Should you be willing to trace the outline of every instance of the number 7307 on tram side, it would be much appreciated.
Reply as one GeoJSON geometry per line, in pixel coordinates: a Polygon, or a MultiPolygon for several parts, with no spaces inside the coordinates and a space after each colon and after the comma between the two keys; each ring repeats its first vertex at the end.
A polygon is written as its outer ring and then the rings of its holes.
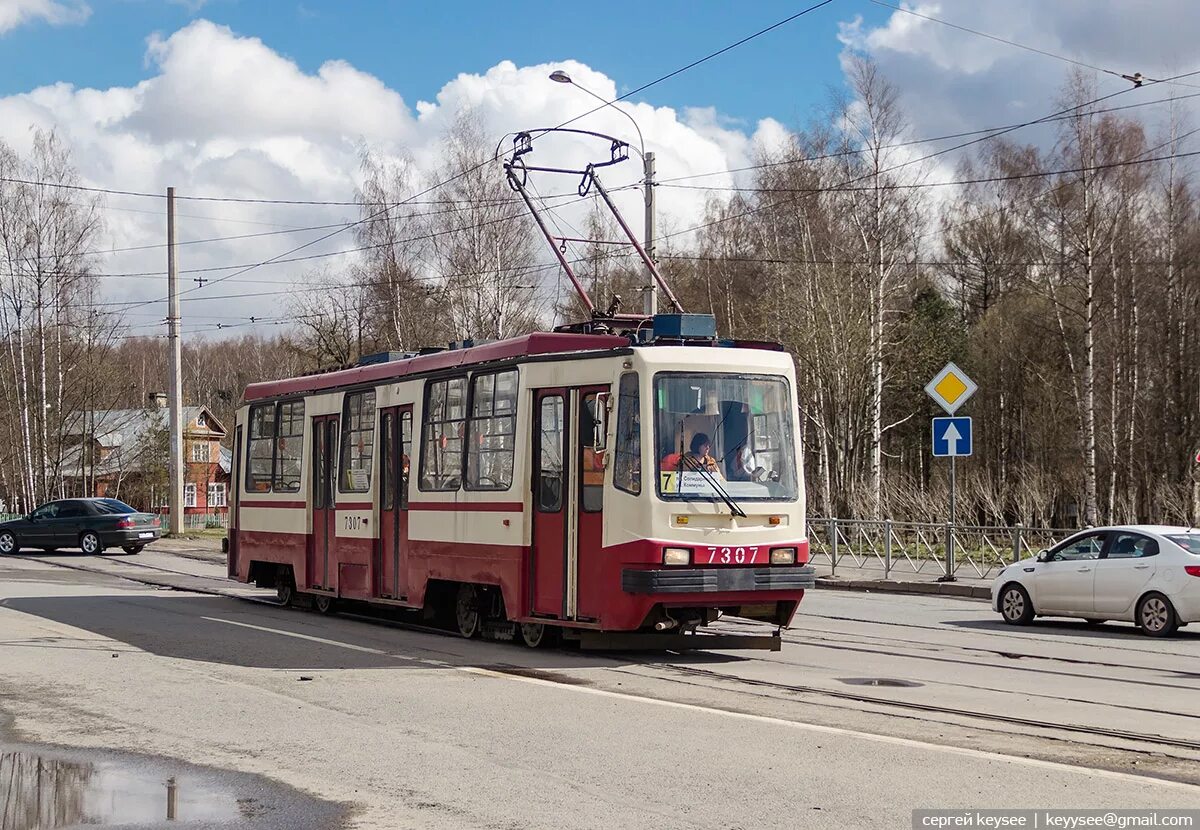
{"type": "Polygon", "coordinates": [[[236,418],[233,499],[228,545],[229,576],[276,589],[282,602],[327,611],[348,602],[421,610],[467,636],[517,637],[533,648],[565,637],[591,648],[779,648],[779,628],[788,626],[815,576],[809,562],[794,369],[790,356],[773,345],[668,337],[554,332],[427,353],[374,355],[351,368],[248,386],[236,418]],[[723,615],[771,623],[761,636],[712,634],[707,627],[723,615]]]}

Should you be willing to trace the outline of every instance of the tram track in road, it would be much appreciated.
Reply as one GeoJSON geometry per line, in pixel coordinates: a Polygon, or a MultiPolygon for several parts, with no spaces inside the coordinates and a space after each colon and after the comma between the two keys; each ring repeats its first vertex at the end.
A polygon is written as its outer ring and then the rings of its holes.
{"type": "Polygon", "coordinates": [[[984,721],[1011,726],[1102,737],[1155,746],[1168,747],[1200,753],[1200,741],[1079,724],[1063,724],[1003,714],[886,698],[810,685],[783,683],[727,674],[706,669],[672,663],[667,665],[671,671],[690,676],[736,683],[787,693],[813,695],[845,701],[868,704],[926,714],[951,715],[967,719],[984,721]]]}
{"type": "MultiPolygon", "coordinates": [[[[1037,675],[1049,675],[1066,678],[1092,680],[1099,679],[1114,682],[1131,682],[1123,678],[1097,678],[1092,674],[1057,670],[1003,662],[983,663],[963,658],[938,656],[936,647],[917,648],[922,654],[909,654],[888,650],[888,646],[871,647],[871,644],[855,644],[852,638],[843,639],[811,638],[787,641],[800,648],[818,648],[858,653],[905,660],[922,661],[1026,673],[1037,675]]],[[[1032,654],[1012,655],[987,649],[959,647],[963,650],[1010,658],[1026,658],[1048,662],[1059,662],[1086,667],[1123,669],[1143,674],[1165,670],[1159,668],[1066,659],[1032,654]]],[[[1136,682],[1142,687],[1151,687],[1181,691],[1191,691],[1195,686],[1138,678],[1136,682]]],[[[774,656],[769,658],[761,657],[748,657],[748,659],[799,666],[806,665],[774,656]]],[[[1200,717],[1200,714],[1174,713],[1184,717],[1200,717]]],[[[1192,673],[1181,673],[1186,677],[1191,677],[1192,673]]]]}
{"type": "MultiPolygon", "coordinates": [[[[951,688],[1002,695],[1012,695],[1084,705],[1119,706],[1123,711],[1142,712],[1152,715],[1200,720],[1200,713],[1145,707],[1127,704],[1112,703],[1091,699],[1025,690],[1005,689],[983,685],[930,679],[916,675],[904,675],[905,678],[926,685],[935,684],[951,688]]],[[[870,649],[855,648],[844,645],[823,645],[808,643],[812,646],[888,657],[980,667],[980,664],[964,660],[940,659],[926,656],[901,655],[870,649]]],[[[1022,671],[1040,675],[1052,675],[1081,680],[1100,680],[1113,683],[1127,683],[1132,681],[1119,678],[1095,678],[1090,676],[1065,672],[1041,671],[1028,667],[992,665],[987,667],[1009,671],[1022,671]]],[[[747,658],[751,660],[764,660],[773,664],[790,666],[799,669],[812,669],[812,664],[777,658],[772,659],[762,658],[747,658]]],[[[1137,680],[1138,687],[1152,687],[1191,692],[1193,687],[1137,680]]],[[[825,671],[836,672],[836,666],[821,666],[825,671]]]]}
{"type": "MultiPolygon", "coordinates": [[[[770,699],[803,702],[798,695],[836,702],[837,708],[861,712],[854,704],[878,707],[896,716],[928,722],[953,723],[959,727],[1004,734],[1003,726],[1076,736],[1075,740],[1043,733],[1040,737],[1103,749],[1154,755],[1153,749],[1117,748],[1105,743],[1077,740],[1089,736],[1155,748],[1200,753],[1200,741],[1080,724],[1062,724],[1011,715],[887,698],[807,684],[782,683],[671,662],[630,652],[623,661],[589,653],[591,661],[603,660],[606,670],[632,675],[644,681],[673,683],[711,689],[714,681],[743,687],[726,690],[770,699]],[[943,720],[947,715],[963,719],[964,723],[943,720]],[[650,673],[629,669],[630,662],[650,673]]],[[[141,579],[83,563],[67,563],[37,556],[18,556],[29,561],[120,578],[129,578],[140,583],[188,591],[197,590],[162,582],[166,575],[182,576],[214,583],[226,583],[224,576],[206,576],[130,560],[119,556],[97,558],[119,564],[131,564],[160,576],[141,579]]],[[[338,616],[369,624],[458,639],[456,632],[415,622],[344,611],[338,616]]],[[[537,670],[538,678],[565,686],[578,685],[579,679],[567,673],[586,667],[563,666],[537,670]]],[[[276,608],[285,609],[272,599],[235,594],[214,588],[202,592],[276,608]]],[[[530,670],[518,662],[486,661],[487,670],[521,676],[530,670]]],[[[780,662],[802,668],[802,663],[749,655],[742,660],[780,662]]],[[[794,646],[805,645],[804,639],[786,638],[794,646]]],[[[913,626],[928,629],[932,626],[913,626]]]]}
{"type": "MultiPolygon", "coordinates": [[[[846,616],[818,614],[801,614],[797,619],[796,626],[789,630],[798,634],[806,630],[802,622],[807,619],[822,619],[831,621],[932,631],[944,634],[949,633],[946,627],[884,620],[875,620],[846,616]]],[[[1115,645],[1108,641],[1098,642],[1089,642],[1090,638],[1079,638],[1070,645],[1091,649],[1102,649],[1106,651],[1120,651],[1147,655],[1147,650],[1123,645],[1115,645]]],[[[1045,644],[1045,639],[1013,631],[1006,631],[998,628],[990,631],[992,636],[1012,640],[1045,644]]],[[[1174,651],[1156,651],[1152,652],[1155,656],[1195,658],[1197,654],[1174,651]]],[[[786,642],[801,642],[797,638],[784,637],[786,642]]],[[[1008,651],[996,650],[1002,655],[1014,653],[1008,651]]],[[[1035,657],[1039,655],[1021,655],[1035,657]]],[[[1105,665],[1097,661],[1096,665],[1105,665]]]]}
{"type": "MultiPolygon", "coordinates": [[[[1146,671],[1149,667],[1127,663],[1119,663],[1100,660],[1076,658],[1049,654],[1041,654],[944,642],[917,642],[907,639],[876,634],[858,633],[804,627],[789,630],[803,635],[790,638],[785,631],[785,642],[803,645],[813,641],[811,634],[826,635],[826,642],[842,642],[855,639],[869,639],[889,645],[897,645],[919,651],[961,651],[998,657],[1010,662],[1025,659],[1092,667],[1146,671]],[[831,638],[844,638],[839,640],[831,638]]],[[[1174,658],[1178,657],[1195,658],[1194,654],[1155,651],[1140,653],[1148,657],[1174,658]]],[[[1183,676],[1200,679],[1200,672],[1184,672],[1183,676]]],[[[1045,640],[1035,641],[1046,645],[1045,640]]]]}
{"type": "MultiPolygon", "coordinates": [[[[993,686],[930,679],[917,675],[906,675],[905,679],[924,686],[936,686],[1004,696],[1015,696],[1076,705],[1118,708],[1124,712],[1137,712],[1159,717],[1176,717],[1191,720],[1200,720],[1200,713],[1146,707],[1114,702],[1033,691],[997,688],[993,686]]],[[[776,658],[767,662],[803,670],[820,669],[835,674],[839,673],[836,667],[820,666],[776,658]]],[[[713,672],[714,675],[733,681],[755,684],[761,681],[739,675],[713,672]]],[[[892,702],[886,699],[861,696],[874,702],[886,704],[892,702]]],[[[824,695],[843,695],[838,691],[823,690],[824,695]]],[[[1174,690],[1190,691],[1189,687],[1167,686],[1174,690]]],[[[939,712],[950,712],[944,707],[939,706],[934,709],[939,712]]],[[[802,687],[808,692],[821,687],[802,687]]],[[[972,710],[971,717],[985,714],[972,710]]],[[[1080,675],[1067,675],[1079,679],[1089,679],[1080,675]]],[[[1129,682],[1112,678],[1110,682],[1129,682]]],[[[1150,685],[1139,681],[1139,687],[1150,685]]],[[[748,660],[765,660],[752,657],[748,660]]],[[[849,699],[859,699],[850,694],[849,699]]]]}
{"type": "MultiPolygon", "coordinates": [[[[97,554],[94,558],[121,564],[192,578],[209,579],[216,579],[216,577],[152,565],[134,560],[128,556],[124,556],[97,554]]],[[[173,552],[169,555],[181,555],[173,552]]],[[[180,557],[184,558],[193,559],[193,557],[180,557]]]]}
{"type": "MultiPolygon", "coordinates": [[[[136,561],[129,555],[122,556],[97,554],[88,556],[82,554],[72,560],[85,560],[90,559],[108,561],[113,563],[196,579],[205,579],[217,581],[222,578],[167,568],[136,561]]],[[[54,557],[25,554],[14,554],[9,557],[26,561],[76,570],[82,570],[124,578],[124,575],[89,567],[85,561],[61,561],[60,557],[54,557]]],[[[168,584],[161,587],[173,587],[168,584]]]]}

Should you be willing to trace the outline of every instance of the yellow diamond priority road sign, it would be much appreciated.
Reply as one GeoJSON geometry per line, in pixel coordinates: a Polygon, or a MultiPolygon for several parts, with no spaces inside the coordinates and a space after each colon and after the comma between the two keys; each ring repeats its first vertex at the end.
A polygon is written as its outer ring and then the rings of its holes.
{"type": "Polygon", "coordinates": [[[964,372],[952,362],[946,365],[930,382],[925,388],[926,393],[938,403],[949,415],[953,415],[977,390],[977,386],[964,372]]]}

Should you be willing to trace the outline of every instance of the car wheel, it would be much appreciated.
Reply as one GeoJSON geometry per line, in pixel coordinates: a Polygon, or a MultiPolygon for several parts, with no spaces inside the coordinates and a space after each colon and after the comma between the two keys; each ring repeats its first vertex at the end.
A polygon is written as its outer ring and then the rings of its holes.
{"type": "Polygon", "coordinates": [[[1142,598],[1138,606],[1137,617],[1137,622],[1145,635],[1156,637],[1168,637],[1174,634],[1179,625],[1177,616],[1173,607],[1167,597],[1158,593],[1151,593],[1142,598]]]}
{"type": "Polygon", "coordinates": [[[15,535],[10,531],[0,531],[0,555],[14,554],[19,552],[19,547],[15,535]]]}
{"type": "Polygon", "coordinates": [[[104,548],[97,533],[93,531],[85,531],[80,537],[79,543],[81,549],[85,554],[92,555],[96,555],[102,553],[104,548]]]}
{"type": "Polygon", "coordinates": [[[142,550],[144,546],[140,545],[126,545],[121,548],[128,554],[133,555],[138,554],[142,550]]]}
{"type": "Polygon", "coordinates": [[[1012,583],[1002,589],[999,599],[1000,611],[1006,623],[1013,625],[1025,625],[1031,622],[1034,616],[1034,610],[1029,596],[1026,590],[1018,584],[1012,583]]]}

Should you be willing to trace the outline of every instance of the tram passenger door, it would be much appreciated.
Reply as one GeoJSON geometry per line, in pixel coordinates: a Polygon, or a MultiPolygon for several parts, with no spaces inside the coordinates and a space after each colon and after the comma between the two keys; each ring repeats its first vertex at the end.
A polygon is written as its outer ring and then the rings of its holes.
{"type": "Polygon", "coordinates": [[[229,577],[236,578],[238,573],[239,534],[240,520],[240,491],[242,484],[241,472],[242,468],[243,426],[236,426],[231,468],[232,473],[228,491],[228,504],[227,508],[229,520],[227,534],[228,543],[227,564],[227,573],[229,577]]]}
{"type": "Polygon", "coordinates": [[[379,468],[382,475],[380,511],[381,520],[375,585],[376,595],[386,598],[405,599],[408,592],[407,571],[408,515],[408,492],[412,434],[412,405],[386,408],[381,415],[381,432],[379,468]]]}
{"type": "Polygon", "coordinates": [[[569,465],[566,451],[569,432],[569,392],[564,389],[542,389],[535,393],[534,433],[532,442],[533,498],[533,535],[530,598],[531,614],[557,618],[566,617],[566,589],[569,499],[571,490],[568,484],[569,465]]]}
{"type": "Polygon", "coordinates": [[[595,622],[600,619],[605,587],[603,580],[603,502],[605,467],[603,450],[596,450],[597,440],[604,447],[604,436],[597,431],[606,429],[608,421],[603,410],[607,405],[607,385],[576,389],[577,413],[573,455],[577,460],[578,477],[574,485],[578,494],[576,510],[576,538],[571,580],[575,588],[571,604],[574,609],[573,618],[595,622]]]}
{"type": "Polygon", "coordinates": [[[330,550],[335,542],[336,530],[336,518],[335,491],[338,437],[338,415],[314,417],[312,421],[312,433],[313,451],[311,456],[313,465],[310,488],[310,501],[313,513],[313,532],[308,546],[307,583],[309,587],[327,590],[333,590],[330,562],[330,550]]]}
{"type": "Polygon", "coordinates": [[[599,394],[608,387],[537,390],[535,397],[535,419],[533,448],[533,532],[531,610],[534,615],[564,619],[599,620],[601,587],[598,576],[601,565],[603,466],[593,449],[594,418],[599,394]]]}

